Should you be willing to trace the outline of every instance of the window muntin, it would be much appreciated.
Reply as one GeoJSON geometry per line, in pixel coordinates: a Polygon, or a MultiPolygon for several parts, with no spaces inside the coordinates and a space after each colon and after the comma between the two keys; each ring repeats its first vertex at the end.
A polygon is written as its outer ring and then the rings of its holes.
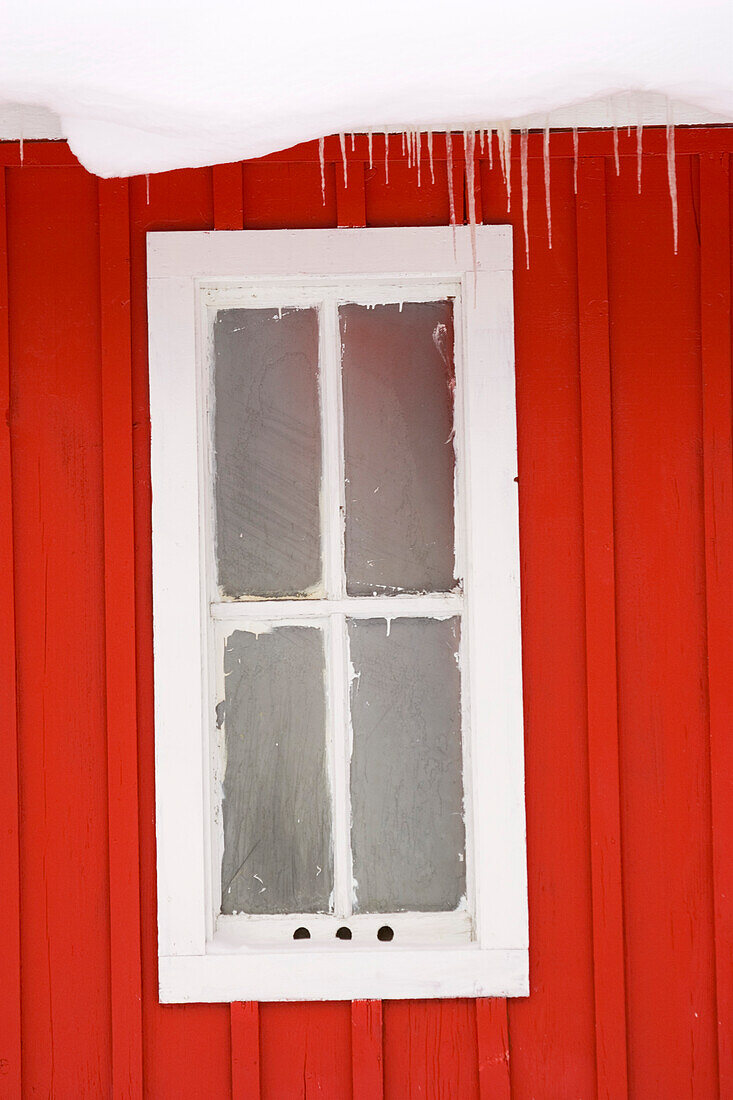
{"type": "Polygon", "coordinates": [[[460,638],[463,595],[457,551],[461,509],[461,419],[455,391],[460,370],[460,286],[421,279],[415,282],[311,286],[306,290],[270,285],[264,305],[261,286],[204,290],[209,370],[209,480],[213,482],[209,527],[211,639],[219,732],[214,748],[211,797],[219,825],[213,837],[211,896],[222,901],[212,932],[238,921],[243,939],[261,936],[260,922],[275,914],[292,914],[268,932],[274,940],[290,940],[316,913],[333,920],[332,934],[374,935],[369,914],[412,914],[391,937],[424,939],[425,914],[446,913],[434,936],[464,937],[471,937],[470,833],[466,829],[470,778],[463,770],[466,709],[461,704],[460,638]],[[253,675],[265,676],[256,648],[276,651],[281,632],[283,649],[297,637],[324,658],[323,684],[293,684],[303,710],[274,683],[286,673],[298,679],[298,664],[270,672],[273,683],[252,688],[252,717],[267,697],[272,718],[246,727],[258,737],[259,756],[243,752],[245,691],[232,689],[232,652],[247,647],[253,675]],[[369,721],[371,705],[383,708],[389,732],[369,721]],[[267,553],[267,544],[284,537],[291,554],[267,553]],[[320,704],[319,719],[298,734],[300,714],[311,716],[320,704]],[[312,788],[313,802],[302,803],[302,782],[312,788]],[[304,738],[304,762],[292,749],[304,738]],[[255,522],[254,548],[243,547],[255,522]],[[392,749],[392,768],[384,771],[384,755],[392,749]],[[298,499],[301,472],[306,500],[298,499]]]}

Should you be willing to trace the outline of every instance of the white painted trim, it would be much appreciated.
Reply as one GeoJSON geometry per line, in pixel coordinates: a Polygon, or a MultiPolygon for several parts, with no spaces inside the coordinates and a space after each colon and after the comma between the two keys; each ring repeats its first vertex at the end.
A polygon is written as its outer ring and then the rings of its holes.
{"type": "MultiPolygon", "coordinates": [[[[458,226],[455,234],[444,226],[323,230],[319,229],[238,231],[160,232],[148,234],[148,280],[182,277],[205,283],[236,280],[246,283],[254,278],[265,288],[267,280],[289,281],[295,286],[307,279],[343,281],[370,278],[392,283],[407,279],[433,284],[436,279],[454,280],[473,268],[470,234],[458,226]]],[[[510,226],[479,226],[476,239],[484,244],[476,253],[479,271],[512,269],[512,231],[510,226]]]]}
{"type": "Polygon", "coordinates": [[[235,621],[269,620],[287,616],[294,619],[341,615],[352,617],[393,619],[403,617],[423,616],[437,618],[446,618],[461,614],[463,607],[463,598],[460,593],[432,594],[418,595],[346,597],[332,600],[250,600],[219,602],[210,604],[210,613],[214,619],[225,621],[235,621]]]}
{"type": "Polygon", "coordinates": [[[378,950],[356,948],[347,940],[328,950],[308,948],[309,941],[296,941],[297,951],[288,950],[260,952],[257,948],[238,954],[221,954],[166,956],[159,957],[159,994],[161,1003],[215,1002],[240,1000],[245,989],[248,999],[261,1001],[431,998],[458,997],[519,997],[529,995],[527,949],[483,950],[475,946],[438,949],[427,947],[403,951],[391,944],[380,944],[378,950]],[[297,967],[297,983],[292,980],[297,967]]]}
{"type": "MultiPolygon", "coordinates": [[[[517,501],[510,228],[477,227],[475,273],[469,229],[433,227],[416,229],[279,231],[149,234],[149,278],[156,688],[156,744],[160,976],[162,1000],[296,999],[371,996],[523,995],[527,990],[527,935],[517,501]],[[222,969],[217,877],[221,853],[221,822],[214,819],[221,776],[207,763],[219,756],[211,718],[219,691],[216,645],[235,628],[258,630],[289,621],[325,628],[335,666],[348,667],[345,615],[461,615],[467,846],[467,912],[475,942],[455,953],[436,943],[418,951],[381,943],[367,947],[347,941],[308,952],[308,941],[292,941],[275,952],[241,945],[222,969]],[[207,433],[209,322],[217,302],[321,303],[333,346],[337,301],[429,300],[441,293],[456,296],[456,428],[460,457],[456,487],[457,559],[464,564],[464,593],[353,599],[343,592],[343,533],[327,523],[327,599],[218,602],[209,536],[213,523],[207,433]]],[[[331,694],[331,757],[337,817],[348,821],[348,747],[332,736],[348,709],[347,688],[331,694]]],[[[324,485],[330,516],[341,497],[342,433],[328,430],[323,444],[330,471],[339,472],[324,485]]],[[[336,904],[347,915],[348,853],[337,853],[336,904]]],[[[427,935],[435,914],[401,914],[416,936],[427,935]]],[[[340,388],[330,383],[321,396],[341,424],[340,388]]]]}
{"type": "Polygon", "coordinates": [[[201,587],[204,574],[199,535],[195,302],[192,280],[177,279],[170,283],[149,286],[149,317],[153,558],[153,600],[155,683],[156,767],[156,811],[159,950],[164,954],[203,951],[206,935],[204,877],[204,782],[201,715],[202,675],[206,660],[201,619],[201,587]]]}
{"type": "Polygon", "coordinates": [[[473,922],[470,914],[464,906],[452,912],[432,913],[405,912],[372,914],[353,914],[345,917],[328,914],[295,914],[262,916],[242,915],[220,915],[217,919],[216,933],[207,946],[207,952],[218,953],[238,952],[260,944],[269,950],[288,948],[297,951],[300,947],[292,942],[295,928],[305,927],[311,935],[311,946],[342,949],[335,932],[345,923],[353,934],[352,947],[382,950],[382,942],[393,942],[392,950],[422,946],[447,946],[472,944],[473,938],[473,922]],[[377,932],[386,925],[394,933],[394,941],[378,941],[377,932]]]}

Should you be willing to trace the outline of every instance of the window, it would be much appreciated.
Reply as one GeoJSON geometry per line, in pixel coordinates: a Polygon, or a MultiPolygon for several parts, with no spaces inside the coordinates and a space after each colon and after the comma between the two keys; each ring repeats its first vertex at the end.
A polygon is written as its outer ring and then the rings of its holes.
{"type": "Polygon", "coordinates": [[[527,994],[527,941],[510,229],[479,226],[472,244],[468,230],[413,229],[150,234],[149,254],[160,997],[168,1002],[527,994]]]}

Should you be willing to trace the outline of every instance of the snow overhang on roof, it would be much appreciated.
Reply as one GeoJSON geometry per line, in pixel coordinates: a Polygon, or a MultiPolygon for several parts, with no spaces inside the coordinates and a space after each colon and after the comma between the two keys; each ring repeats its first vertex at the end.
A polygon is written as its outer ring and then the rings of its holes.
{"type": "Polygon", "coordinates": [[[374,0],[369,5],[333,0],[252,5],[241,0],[216,0],[202,7],[159,0],[148,2],[37,0],[5,11],[0,42],[0,100],[6,101],[4,127],[0,108],[0,137],[65,136],[83,165],[100,176],[130,175],[251,158],[329,133],[390,130],[479,128],[511,121],[513,126],[585,126],[665,123],[670,110],[674,122],[723,122],[733,120],[733,5],[729,1],[598,0],[594,2],[522,0],[500,5],[494,0],[459,0],[450,6],[430,0],[374,0]],[[49,110],[32,115],[28,134],[10,104],[29,104],[49,110]]]}

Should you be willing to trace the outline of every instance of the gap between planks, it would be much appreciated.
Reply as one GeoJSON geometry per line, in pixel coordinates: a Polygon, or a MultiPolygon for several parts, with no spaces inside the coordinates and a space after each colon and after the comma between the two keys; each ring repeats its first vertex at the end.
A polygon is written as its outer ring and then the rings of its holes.
{"type": "Polygon", "coordinates": [[[608,288],[605,159],[581,157],[578,168],[577,235],[585,601],[586,663],[593,949],[597,1083],[598,1100],[620,1100],[628,1095],[624,933],[622,874],[617,679],[611,374],[608,288]]]}
{"type": "Polygon", "coordinates": [[[20,888],[19,809],[15,634],[14,566],[10,416],[10,369],[8,315],[8,285],[5,169],[0,166],[0,390],[3,415],[0,442],[0,505],[2,512],[0,543],[0,665],[1,688],[5,717],[0,729],[2,760],[0,772],[0,865],[2,869],[3,899],[0,909],[0,956],[3,978],[0,994],[0,1070],[4,1096],[11,1100],[19,1100],[21,1092],[20,888]]]}
{"type": "Polygon", "coordinates": [[[721,1098],[733,1096],[733,869],[733,681],[730,668],[733,632],[733,402],[731,392],[731,256],[730,165],[728,155],[701,155],[700,160],[701,313],[703,480],[709,729],[713,874],[713,901],[719,1078],[721,1098]]]}
{"type": "Polygon", "coordinates": [[[133,503],[133,439],[130,304],[129,198],[127,180],[99,180],[99,208],[104,548],[105,580],[105,650],[109,855],[112,1064],[112,1087],[115,1098],[143,1096],[139,847],[136,673],[134,508],[133,503]]]}

